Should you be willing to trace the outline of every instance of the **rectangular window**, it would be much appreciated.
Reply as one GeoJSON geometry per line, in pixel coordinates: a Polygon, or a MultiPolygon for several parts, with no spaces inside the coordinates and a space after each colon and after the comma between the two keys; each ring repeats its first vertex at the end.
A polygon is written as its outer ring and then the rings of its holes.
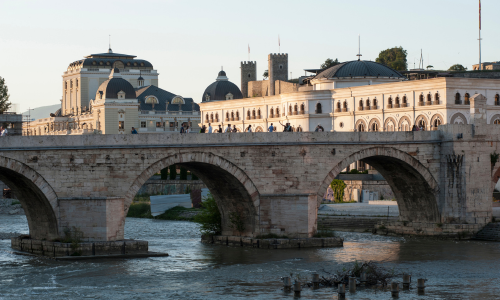
{"type": "Polygon", "coordinates": [[[162,124],[162,122],[156,122],[156,127],[159,128],[163,127],[162,124]]]}
{"type": "Polygon", "coordinates": [[[174,122],[170,122],[170,127],[174,127],[174,122]]]}
{"type": "Polygon", "coordinates": [[[146,128],[146,122],[145,121],[141,121],[141,128],[146,128]]]}
{"type": "Polygon", "coordinates": [[[124,121],[119,121],[119,125],[118,123],[119,127],[119,129],[122,129],[123,131],[124,127],[124,121]]]}

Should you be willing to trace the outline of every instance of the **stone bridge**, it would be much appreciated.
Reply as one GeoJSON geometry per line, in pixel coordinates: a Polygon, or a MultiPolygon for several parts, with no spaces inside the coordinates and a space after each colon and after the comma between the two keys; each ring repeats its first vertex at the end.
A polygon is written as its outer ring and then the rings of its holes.
{"type": "Polygon", "coordinates": [[[214,134],[45,136],[41,137],[0,137],[0,179],[13,189],[26,211],[31,238],[41,240],[62,237],[65,228],[79,228],[87,241],[115,241],[124,239],[125,215],[136,193],[153,174],[170,165],[177,164],[193,172],[205,182],[217,201],[223,217],[223,235],[239,235],[230,225],[229,216],[235,213],[243,219],[245,227],[242,235],[252,237],[260,234],[273,233],[296,237],[311,237],[316,231],[318,206],[330,182],[346,167],[353,162],[361,160],[372,166],[384,176],[395,194],[400,210],[400,220],[404,225],[393,224],[394,229],[402,233],[417,230],[430,234],[455,231],[477,231],[492,219],[492,189],[500,175],[498,159],[500,126],[481,124],[440,126],[438,131],[398,132],[240,133],[214,134]]]}

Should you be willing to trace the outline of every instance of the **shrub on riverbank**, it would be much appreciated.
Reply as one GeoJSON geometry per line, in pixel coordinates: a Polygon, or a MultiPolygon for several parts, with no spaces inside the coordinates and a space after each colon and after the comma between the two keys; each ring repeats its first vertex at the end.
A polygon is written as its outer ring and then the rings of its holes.
{"type": "Polygon", "coordinates": [[[200,224],[200,232],[205,235],[216,235],[220,234],[222,229],[221,226],[221,215],[215,200],[210,193],[205,200],[201,203],[202,207],[201,213],[200,213],[194,217],[194,221],[200,224]]]}

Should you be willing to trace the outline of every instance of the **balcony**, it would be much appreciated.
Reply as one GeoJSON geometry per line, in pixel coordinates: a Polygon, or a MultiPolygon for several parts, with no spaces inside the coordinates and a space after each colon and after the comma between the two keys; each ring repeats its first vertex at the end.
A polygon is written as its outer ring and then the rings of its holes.
{"type": "Polygon", "coordinates": [[[470,105],[470,100],[465,100],[464,103],[464,105],[470,105]]]}
{"type": "Polygon", "coordinates": [[[337,108],[336,107],[335,112],[341,112],[341,109],[339,108],[337,108]]]}
{"type": "Polygon", "coordinates": [[[426,104],[422,101],[419,101],[418,106],[423,106],[426,104]]]}
{"type": "Polygon", "coordinates": [[[270,114],[269,117],[270,118],[274,118],[274,114],[270,114]]]}
{"type": "Polygon", "coordinates": [[[426,105],[432,105],[432,102],[430,101],[428,101],[427,100],[426,105]]]}
{"type": "Polygon", "coordinates": [[[461,100],[455,100],[455,104],[457,105],[461,105],[461,103],[462,105],[461,100]]]}
{"type": "Polygon", "coordinates": [[[359,111],[363,111],[363,106],[359,106],[358,109],[359,111]]]}
{"type": "Polygon", "coordinates": [[[293,111],[293,115],[297,115],[299,113],[297,111],[293,111]]]}
{"type": "Polygon", "coordinates": [[[367,106],[363,109],[367,110],[370,110],[370,106],[367,106]]]}
{"type": "Polygon", "coordinates": [[[389,109],[393,108],[393,104],[387,104],[387,108],[389,109]]]}
{"type": "Polygon", "coordinates": [[[301,110],[300,109],[299,114],[305,114],[305,111],[303,110],[301,110]]]}
{"type": "Polygon", "coordinates": [[[346,108],[342,108],[342,112],[347,112],[347,108],[345,107],[346,108]]]}
{"type": "Polygon", "coordinates": [[[377,109],[377,105],[373,105],[372,107],[371,105],[371,110],[376,110],[377,109]]]}
{"type": "Polygon", "coordinates": [[[433,105],[439,105],[439,100],[435,100],[433,103],[433,105]]]}
{"type": "Polygon", "coordinates": [[[394,104],[394,108],[400,108],[400,104],[399,103],[395,103],[397,104],[394,104]]]}

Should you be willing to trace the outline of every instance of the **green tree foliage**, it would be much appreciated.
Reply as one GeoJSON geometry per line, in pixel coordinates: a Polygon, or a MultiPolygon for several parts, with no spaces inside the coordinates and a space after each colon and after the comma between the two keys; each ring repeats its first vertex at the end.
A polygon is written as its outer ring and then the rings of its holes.
{"type": "Polygon", "coordinates": [[[448,70],[449,71],[466,71],[467,69],[467,68],[460,64],[455,64],[451,66],[448,70]]]}
{"type": "Polygon", "coordinates": [[[0,78],[0,113],[6,112],[11,106],[11,102],[10,104],[9,99],[10,95],[8,93],[8,89],[6,85],[5,84],[5,79],[1,77],[0,78]]]}
{"type": "Polygon", "coordinates": [[[344,195],[344,191],[346,187],[346,184],[341,180],[335,179],[331,182],[330,187],[332,188],[334,195],[335,202],[343,202],[344,195]]]}
{"type": "Polygon", "coordinates": [[[168,170],[169,172],[168,168],[165,168],[160,171],[161,179],[162,180],[167,180],[168,178],[168,172],[169,174],[168,170]]]}
{"type": "Polygon", "coordinates": [[[213,196],[210,193],[202,203],[202,212],[194,217],[194,221],[200,224],[200,230],[201,234],[216,235],[220,234],[222,229],[221,224],[221,215],[215,200],[213,196]]]}
{"type": "Polygon", "coordinates": [[[378,57],[375,62],[383,64],[389,67],[399,71],[407,70],[407,51],[400,47],[396,47],[387,49],[380,52],[378,57]]]}
{"type": "Polygon", "coordinates": [[[188,173],[187,169],[186,169],[182,167],[180,169],[180,180],[187,180],[187,173],[188,173]]]}
{"type": "Polygon", "coordinates": [[[321,69],[326,69],[330,67],[334,66],[340,63],[337,58],[334,60],[330,58],[326,59],[324,63],[320,65],[321,69]]]}
{"type": "Polygon", "coordinates": [[[269,75],[268,72],[268,70],[265,70],[262,76],[265,78],[263,79],[267,79],[269,75]]]}
{"type": "Polygon", "coordinates": [[[173,165],[169,166],[169,176],[170,174],[169,179],[171,180],[175,180],[177,176],[177,174],[176,165],[173,165]]]}

